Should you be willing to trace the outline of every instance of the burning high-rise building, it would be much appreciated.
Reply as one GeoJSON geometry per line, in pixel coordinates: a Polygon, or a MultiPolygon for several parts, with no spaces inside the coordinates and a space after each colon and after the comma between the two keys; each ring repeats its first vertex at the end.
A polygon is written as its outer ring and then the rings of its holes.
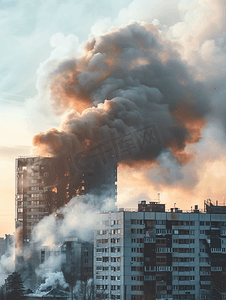
{"type": "MultiPolygon", "coordinates": [[[[112,199],[116,202],[116,184],[117,164],[112,161],[104,167],[100,162],[96,161],[84,170],[82,167],[76,169],[74,164],[75,160],[71,156],[65,163],[61,158],[39,157],[31,157],[21,157],[16,159],[16,197],[15,201],[16,209],[16,270],[22,273],[25,281],[28,280],[27,285],[32,288],[37,287],[37,278],[35,271],[42,262],[39,258],[41,243],[38,246],[32,239],[32,231],[40,220],[49,215],[55,212],[60,208],[65,206],[75,196],[82,196],[89,193],[95,195],[95,199],[100,199],[104,196],[112,199]]],[[[61,245],[65,242],[64,238],[52,242],[61,245]]],[[[56,213],[55,218],[59,220],[65,217],[60,213],[56,213]]],[[[81,164],[80,159],[76,163],[81,164]]]]}
{"type": "Polygon", "coordinates": [[[67,164],[71,167],[68,169],[58,158],[38,157],[21,157],[16,160],[16,219],[17,241],[17,246],[21,246],[30,241],[32,230],[39,221],[46,216],[52,213],[62,206],[66,205],[73,196],[82,195],[89,193],[97,195],[105,195],[116,200],[116,184],[117,168],[116,163],[111,163],[103,167],[100,163],[95,162],[94,166],[76,173],[72,173],[71,163],[67,164]]]}

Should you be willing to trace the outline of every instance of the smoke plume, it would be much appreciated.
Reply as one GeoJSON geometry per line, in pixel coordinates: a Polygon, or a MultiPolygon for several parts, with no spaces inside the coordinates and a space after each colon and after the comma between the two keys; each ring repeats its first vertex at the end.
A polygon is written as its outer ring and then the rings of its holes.
{"type": "Polygon", "coordinates": [[[124,152],[120,158],[121,162],[130,164],[141,161],[154,161],[161,153],[163,149],[170,149],[171,154],[180,163],[186,163],[191,158],[191,154],[186,152],[186,146],[199,141],[201,137],[201,130],[206,123],[206,119],[209,109],[209,100],[204,86],[193,78],[186,63],[182,60],[178,51],[178,44],[162,39],[157,29],[152,25],[135,23],[105,34],[86,43],[81,56],[64,59],[55,62],[54,67],[48,75],[45,91],[56,114],[66,114],[59,130],[53,128],[47,132],[36,135],[33,140],[33,153],[43,155],[64,156],[86,150],[89,145],[93,147],[106,140],[112,140],[126,135],[132,131],[138,131],[154,124],[162,145],[147,145],[140,156],[136,150],[124,152]]]}
{"type": "Polygon", "coordinates": [[[48,273],[43,276],[45,279],[45,283],[41,284],[39,288],[40,292],[41,291],[45,290],[50,287],[54,288],[58,288],[60,287],[64,289],[66,289],[68,286],[68,284],[66,283],[62,272],[58,272],[54,273],[48,273]]]}
{"type": "Polygon", "coordinates": [[[13,243],[9,248],[5,254],[0,257],[0,286],[4,284],[6,282],[4,281],[10,273],[14,272],[15,266],[14,267],[15,253],[15,244],[13,243]]]}

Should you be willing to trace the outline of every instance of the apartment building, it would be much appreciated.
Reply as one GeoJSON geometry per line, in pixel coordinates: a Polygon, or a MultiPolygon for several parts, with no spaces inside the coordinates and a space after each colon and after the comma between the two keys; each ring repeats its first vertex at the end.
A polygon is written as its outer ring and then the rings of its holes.
{"type": "Polygon", "coordinates": [[[77,195],[84,195],[89,192],[100,197],[103,193],[116,201],[117,191],[116,183],[117,179],[117,164],[113,161],[109,161],[106,167],[96,161],[88,168],[84,168],[80,165],[80,169],[76,172],[74,164],[76,160],[68,159],[66,163],[59,158],[29,156],[27,157],[21,157],[16,159],[15,172],[16,177],[15,196],[16,216],[17,246],[19,248],[30,242],[32,230],[39,221],[44,217],[52,213],[69,202],[71,198],[77,195]]]}
{"type": "Polygon", "coordinates": [[[30,257],[18,267],[20,272],[22,275],[25,287],[29,288],[33,291],[37,289],[40,284],[44,282],[45,275],[49,273],[53,273],[62,271],[65,277],[69,282],[73,277],[73,281],[81,280],[86,282],[93,277],[93,245],[92,243],[80,240],[76,237],[68,237],[62,244],[49,246],[43,246],[39,248],[35,248],[35,244],[31,244],[29,251],[30,257]]]}
{"type": "MultiPolygon", "coordinates": [[[[35,271],[41,263],[43,265],[43,257],[47,258],[49,254],[56,252],[46,250],[40,257],[40,247],[43,245],[32,245],[32,231],[38,222],[43,218],[55,212],[59,208],[67,204],[73,196],[84,195],[87,193],[91,193],[99,197],[104,194],[116,201],[117,189],[116,191],[117,169],[117,164],[113,161],[109,161],[107,165],[103,165],[96,160],[89,168],[83,168],[81,160],[75,161],[75,158],[64,161],[60,158],[30,156],[26,157],[21,157],[16,159],[15,171],[16,179],[15,196],[16,224],[16,257],[15,262],[16,270],[22,274],[24,274],[23,279],[27,284],[27,286],[33,288],[37,287],[38,280],[35,271]],[[75,164],[80,167],[75,170],[75,164]]],[[[76,259],[78,252],[83,253],[83,248],[79,249],[85,245],[85,241],[78,243],[74,243],[67,241],[64,246],[67,250],[67,259],[65,263],[72,266],[75,261],[81,265],[79,278],[90,278],[92,271],[92,263],[90,264],[90,251],[84,253],[89,253],[89,257],[76,259]],[[69,253],[71,248],[71,256],[69,253]],[[88,259],[88,264],[85,263],[88,259]]],[[[65,216],[57,214],[54,216],[62,218],[65,216]]],[[[56,244],[56,249],[60,246],[56,244]]]]}
{"type": "Polygon", "coordinates": [[[196,205],[194,210],[187,212],[183,212],[177,208],[173,208],[169,211],[165,211],[165,205],[161,203],[141,201],[138,206],[138,210],[130,211],[122,209],[116,212],[108,212],[99,214],[98,224],[94,236],[94,279],[97,297],[101,298],[130,300],[179,299],[226,299],[226,211],[224,206],[214,205],[209,199],[205,204],[205,211],[201,212],[196,205]]]}

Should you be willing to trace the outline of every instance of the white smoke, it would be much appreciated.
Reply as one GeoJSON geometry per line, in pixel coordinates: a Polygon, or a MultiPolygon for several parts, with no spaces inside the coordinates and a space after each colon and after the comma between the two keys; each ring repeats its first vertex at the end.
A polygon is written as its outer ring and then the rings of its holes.
{"type": "Polygon", "coordinates": [[[15,244],[13,243],[9,248],[5,254],[1,256],[0,261],[0,286],[3,285],[5,280],[8,276],[10,274],[15,271],[15,244]]]}
{"type": "MultiPolygon", "coordinates": [[[[45,259],[43,263],[39,265],[37,269],[35,271],[38,278],[42,278],[46,276],[46,274],[51,274],[55,272],[57,272],[61,270],[61,266],[63,258],[60,251],[58,251],[58,255],[57,256],[53,255],[50,256],[46,259],[45,259]]],[[[51,251],[51,247],[50,246],[48,250],[51,251]]],[[[59,249],[61,247],[55,247],[59,249]]]]}
{"type": "Polygon", "coordinates": [[[43,276],[43,279],[45,279],[45,283],[44,283],[39,286],[39,290],[42,291],[43,291],[50,287],[53,288],[60,288],[64,289],[68,288],[69,285],[66,282],[64,278],[64,276],[62,272],[56,272],[54,273],[48,273],[43,276]]]}
{"type": "Polygon", "coordinates": [[[34,229],[32,235],[32,240],[36,245],[45,246],[52,246],[62,244],[67,237],[75,236],[79,238],[84,241],[91,241],[93,237],[93,230],[95,223],[97,219],[97,215],[99,211],[112,210],[116,209],[114,201],[111,199],[88,194],[83,196],[79,196],[72,198],[70,202],[65,206],[61,208],[51,215],[44,218],[40,221],[34,229]]]}

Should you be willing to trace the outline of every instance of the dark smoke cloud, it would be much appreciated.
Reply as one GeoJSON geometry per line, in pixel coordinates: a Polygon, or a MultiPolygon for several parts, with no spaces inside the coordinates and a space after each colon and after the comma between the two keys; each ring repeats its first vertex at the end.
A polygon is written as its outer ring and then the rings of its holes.
{"type": "Polygon", "coordinates": [[[205,119],[209,111],[209,101],[203,85],[193,79],[186,64],[180,57],[177,51],[178,45],[162,39],[154,26],[146,24],[142,25],[135,23],[106,34],[87,43],[84,49],[84,54],[80,57],[59,61],[57,68],[48,75],[48,84],[50,101],[54,110],[57,114],[68,113],[59,130],[52,129],[45,133],[41,133],[35,136],[33,142],[35,154],[48,155],[66,155],[84,149],[89,145],[94,145],[106,139],[114,138],[127,133],[132,130],[138,130],[146,127],[155,124],[161,140],[161,147],[147,147],[142,155],[135,154],[122,158],[126,161],[155,160],[165,148],[169,148],[173,156],[181,163],[185,163],[190,159],[190,155],[185,150],[186,145],[198,142],[201,137],[201,130],[206,123],[205,119]]]}

